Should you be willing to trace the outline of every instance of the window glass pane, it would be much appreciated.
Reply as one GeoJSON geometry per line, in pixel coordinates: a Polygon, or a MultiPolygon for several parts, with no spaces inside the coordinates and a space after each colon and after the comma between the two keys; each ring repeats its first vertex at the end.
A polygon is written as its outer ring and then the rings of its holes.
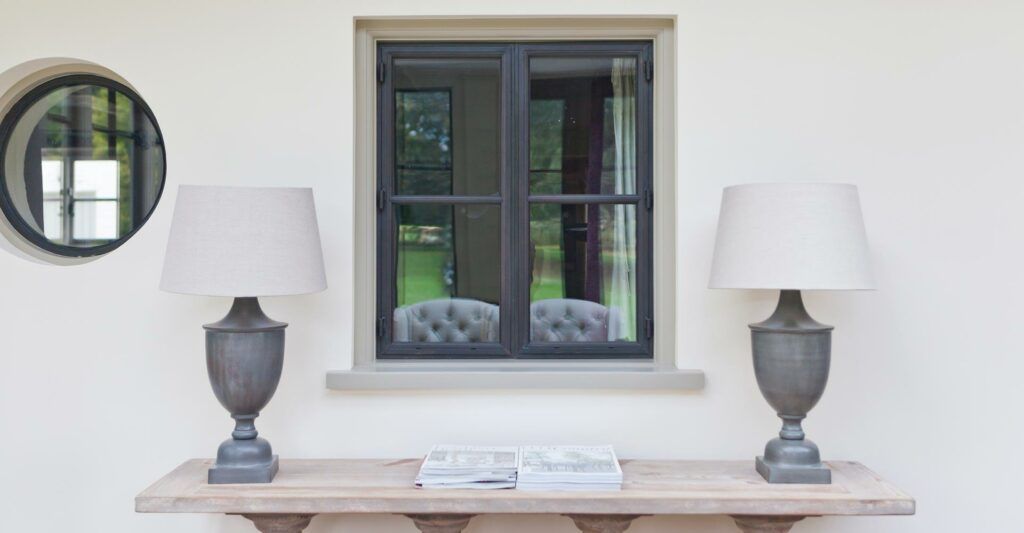
{"type": "Polygon", "coordinates": [[[529,146],[530,168],[530,186],[532,194],[558,194],[562,192],[563,132],[563,119],[566,105],[564,99],[537,99],[530,102],[530,141],[529,146]]]}
{"type": "Polygon", "coordinates": [[[44,199],[59,198],[60,196],[63,183],[63,160],[41,160],[41,186],[44,199]]]}
{"type": "Polygon", "coordinates": [[[530,194],[636,194],[636,60],[632,57],[538,57],[530,59],[530,194]]]}
{"type": "Polygon", "coordinates": [[[116,239],[118,235],[118,228],[117,201],[76,201],[74,205],[73,227],[72,231],[73,239],[80,241],[107,240],[116,239]]]}
{"type": "Polygon", "coordinates": [[[431,194],[436,195],[451,194],[453,172],[451,144],[452,140],[451,121],[451,94],[448,89],[436,90],[397,90],[395,94],[397,139],[396,144],[396,173],[401,194],[431,194]]]}
{"type": "Polygon", "coordinates": [[[61,204],[60,200],[43,200],[43,224],[45,237],[52,240],[61,240],[63,233],[63,216],[61,204]]]}
{"type": "Polygon", "coordinates": [[[63,224],[62,191],[64,179],[63,161],[59,159],[43,159],[41,163],[41,182],[43,215],[42,219],[43,233],[46,238],[53,241],[61,241],[63,234],[63,224]]]}
{"type": "Polygon", "coordinates": [[[396,179],[396,193],[400,195],[492,195],[498,193],[499,166],[501,73],[499,59],[433,59],[395,59],[394,64],[395,134],[394,164],[396,179]]]}
{"type": "Polygon", "coordinates": [[[74,195],[76,199],[87,198],[117,199],[118,195],[119,176],[118,161],[114,160],[76,160],[74,164],[74,195]]]}
{"type": "Polygon", "coordinates": [[[636,207],[632,205],[580,205],[534,204],[530,210],[530,337],[532,341],[552,342],[636,341],[636,207]]]}
{"type": "Polygon", "coordinates": [[[100,128],[107,127],[112,108],[109,104],[109,99],[113,93],[108,88],[102,87],[98,87],[93,92],[91,105],[93,128],[100,128]]]}
{"type": "Polygon", "coordinates": [[[396,308],[393,319],[395,342],[498,342],[498,327],[501,265],[500,256],[501,228],[500,205],[433,205],[417,204],[397,206],[396,308]]]}

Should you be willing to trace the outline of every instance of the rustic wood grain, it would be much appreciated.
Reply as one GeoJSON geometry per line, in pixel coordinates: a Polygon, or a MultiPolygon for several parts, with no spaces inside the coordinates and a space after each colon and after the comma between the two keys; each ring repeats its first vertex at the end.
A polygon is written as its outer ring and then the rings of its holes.
{"type": "Polygon", "coordinates": [[[248,485],[209,485],[205,481],[212,459],[189,460],[137,496],[136,511],[141,512],[269,514],[379,513],[410,514],[456,514],[525,513],[587,515],[672,515],[705,514],[793,516],[838,515],[905,515],[914,513],[914,500],[856,462],[831,462],[833,485],[768,485],[754,470],[753,461],[623,461],[624,483],[622,491],[565,492],[450,490],[422,490],[412,486],[420,459],[380,459],[281,460],[280,471],[273,483],[248,485]]]}

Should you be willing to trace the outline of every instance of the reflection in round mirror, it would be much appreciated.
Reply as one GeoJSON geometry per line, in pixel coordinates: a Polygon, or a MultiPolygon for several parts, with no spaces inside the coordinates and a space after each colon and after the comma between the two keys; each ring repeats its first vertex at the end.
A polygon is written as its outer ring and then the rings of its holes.
{"type": "Polygon", "coordinates": [[[163,139],[150,109],[133,90],[117,82],[96,75],[69,75],[50,80],[32,89],[13,106],[0,123],[0,207],[13,228],[32,244],[50,253],[72,257],[94,256],[109,252],[130,238],[146,221],[159,201],[165,179],[165,157],[163,139]]]}

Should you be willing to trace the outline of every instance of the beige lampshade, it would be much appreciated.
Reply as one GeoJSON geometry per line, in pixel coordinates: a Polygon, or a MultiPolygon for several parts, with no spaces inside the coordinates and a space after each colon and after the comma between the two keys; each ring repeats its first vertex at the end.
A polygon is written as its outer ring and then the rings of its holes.
{"type": "Polygon", "coordinates": [[[874,289],[874,284],[857,188],[853,185],[818,183],[783,183],[779,184],[751,184],[728,187],[724,189],[709,287],[714,288],[829,290],[874,289]]]}
{"type": "Polygon", "coordinates": [[[193,186],[184,185],[179,188],[166,253],[160,288],[168,292],[217,296],[250,297],[304,294],[324,290],[326,285],[321,246],[312,191],[308,188],[284,188],[193,186]]]}

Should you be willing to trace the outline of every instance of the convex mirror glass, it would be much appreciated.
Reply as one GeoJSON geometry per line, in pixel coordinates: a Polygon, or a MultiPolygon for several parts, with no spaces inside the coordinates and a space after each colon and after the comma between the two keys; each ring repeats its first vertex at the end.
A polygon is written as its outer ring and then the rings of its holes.
{"type": "Polygon", "coordinates": [[[166,165],[163,138],[150,108],[132,89],[111,79],[93,75],[66,75],[44,82],[29,91],[15,103],[0,123],[0,206],[13,229],[33,245],[53,254],[71,257],[95,256],[109,252],[125,242],[145,223],[157,205],[164,185],[166,165]]]}

